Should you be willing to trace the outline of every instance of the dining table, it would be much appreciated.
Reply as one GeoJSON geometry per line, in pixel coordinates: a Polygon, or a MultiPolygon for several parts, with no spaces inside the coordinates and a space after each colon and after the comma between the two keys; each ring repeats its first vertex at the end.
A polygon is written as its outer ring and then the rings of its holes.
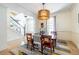
{"type": "MultiPolygon", "coordinates": [[[[34,42],[37,44],[38,44],[39,50],[41,50],[41,40],[40,39],[41,35],[39,34],[34,34],[33,37],[34,42]]],[[[53,50],[55,53],[54,49],[55,51],[56,43],[56,36],[52,35],[50,36],[52,36],[51,39],[53,43],[53,50]]],[[[47,35],[49,34],[44,34],[47,35]]]]}

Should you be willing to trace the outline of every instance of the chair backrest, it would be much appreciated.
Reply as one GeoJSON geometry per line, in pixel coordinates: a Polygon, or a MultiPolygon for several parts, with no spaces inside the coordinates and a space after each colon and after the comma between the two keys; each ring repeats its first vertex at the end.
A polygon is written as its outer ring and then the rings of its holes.
{"type": "Polygon", "coordinates": [[[32,40],[32,34],[31,33],[27,33],[26,36],[27,40],[32,40]]]}
{"type": "Polygon", "coordinates": [[[51,38],[51,36],[49,35],[41,35],[41,39],[44,40],[50,40],[51,38]]]}
{"type": "Polygon", "coordinates": [[[32,33],[26,33],[27,43],[28,44],[33,44],[32,33]]]}
{"type": "Polygon", "coordinates": [[[51,37],[50,35],[41,35],[41,39],[40,37],[41,41],[41,45],[47,45],[48,47],[51,46],[52,42],[51,37]]]}

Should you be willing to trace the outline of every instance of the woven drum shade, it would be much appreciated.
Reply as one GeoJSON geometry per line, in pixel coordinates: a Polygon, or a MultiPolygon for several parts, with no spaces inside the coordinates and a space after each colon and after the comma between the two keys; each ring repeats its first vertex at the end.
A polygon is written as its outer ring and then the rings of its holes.
{"type": "Polygon", "coordinates": [[[40,10],[38,12],[38,19],[41,20],[48,20],[50,12],[48,11],[50,10],[44,9],[40,10]]]}

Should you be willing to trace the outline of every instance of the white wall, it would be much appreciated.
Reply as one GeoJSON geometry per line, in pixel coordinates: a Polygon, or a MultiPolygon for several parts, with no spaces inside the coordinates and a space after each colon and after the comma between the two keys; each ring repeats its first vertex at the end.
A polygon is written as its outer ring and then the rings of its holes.
{"type": "Polygon", "coordinates": [[[78,20],[79,8],[79,4],[75,4],[73,7],[71,13],[72,11],[72,39],[73,41],[77,46],[79,49],[79,23],[78,22],[79,18],[78,20]]]}
{"type": "Polygon", "coordinates": [[[79,49],[79,27],[78,18],[79,8],[79,4],[73,4],[73,7],[72,5],[70,9],[59,12],[56,17],[56,20],[57,24],[56,22],[57,29],[58,33],[57,31],[58,35],[58,39],[70,40],[74,42],[79,49]]]}
{"type": "Polygon", "coordinates": [[[10,43],[10,41],[12,45],[13,44],[15,44],[16,40],[17,42],[17,43],[21,41],[17,41],[17,40],[22,40],[23,39],[23,35],[21,35],[21,34],[14,31],[10,29],[8,23],[10,20],[8,17],[8,9],[5,7],[0,5],[0,51],[6,48],[8,48],[8,43],[10,43]],[[12,40],[14,42],[12,43],[12,40]]]}
{"type": "Polygon", "coordinates": [[[6,27],[6,23],[7,25],[6,20],[7,22],[6,17],[6,12],[7,12],[5,7],[1,6],[0,7],[0,50],[4,49],[6,47],[7,39],[6,33],[7,35],[6,27]]]}
{"type": "MultiPolygon", "coordinates": [[[[20,33],[16,32],[16,31],[11,29],[10,26],[10,12],[14,11],[15,10],[12,10],[8,8],[7,9],[7,41],[10,41],[18,39],[22,39],[23,37],[24,36],[20,33]]],[[[17,12],[17,13],[18,13],[19,12],[17,12]]],[[[16,11],[15,11],[15,12],[16,12],[16,11]]]]}
{"type": "Polygon", "coordinates": [[[71,14],[72,16],[71,11],[71,9],[67,9],[69,10],[63,10],[59,12],[56,16],[56,24],[57,36],[58,39],[67,40],[71,40],[71,33],[72,35],[71,30],[72,26],[71,28],[72,24],[72,19],[71,14]]]}

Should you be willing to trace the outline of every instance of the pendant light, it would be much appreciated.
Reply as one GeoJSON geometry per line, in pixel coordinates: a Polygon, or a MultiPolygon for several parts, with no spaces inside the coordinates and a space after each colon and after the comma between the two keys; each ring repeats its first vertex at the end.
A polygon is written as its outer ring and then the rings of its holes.
{"type": "Polygon", "coordinates": [[[44,7],[45,3],[42,3],[43,7],[43,9],[39,10],[38,13],[38,19],[41,20],[48,20],[48,19],[50,15],[50,14],[49,10],[45,9],[44,7]]]}

